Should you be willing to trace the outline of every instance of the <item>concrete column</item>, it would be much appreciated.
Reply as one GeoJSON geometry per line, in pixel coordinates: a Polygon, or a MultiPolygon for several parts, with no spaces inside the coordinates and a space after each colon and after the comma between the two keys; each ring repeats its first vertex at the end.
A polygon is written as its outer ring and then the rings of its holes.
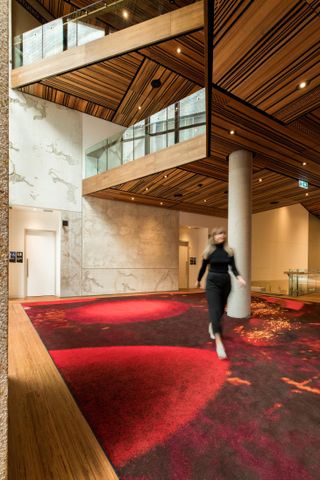
{"type": "Polygon", "coordinates": [[[234,249],[236,265],[241,275],[247,282],[246,287],[240,288],[237,281],[232,274],[232,291],[229,297],[227,311],[229,316],[237,318],[244,318],[250,315],[251,291],[251,229],[252,201],[251,197],[252,169],[252,153],[244,150],[238,150],[229,155],[229,175],[228,198],[228,241],[230,246],[234,249]]]}

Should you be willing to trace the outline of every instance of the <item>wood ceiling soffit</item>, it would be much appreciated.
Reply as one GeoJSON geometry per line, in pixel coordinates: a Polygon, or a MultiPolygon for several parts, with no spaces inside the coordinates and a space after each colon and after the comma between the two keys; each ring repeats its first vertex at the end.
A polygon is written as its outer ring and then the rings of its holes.
{"type": "Polygon", "coordinates": [[[249,0],[242,0],[224,1],[214,0],[214,46],[216,47],[222,39],[232,27],[239,17],[250,7],[251,1],[249,0]]]}
{"type": "Polygon", "coordinates": [[[307,73],[312,80],[309,88],[315,89],[319,84],[320,79],[319,18],[314,14],[310,14],[310,8],[306,4],[301,7],[301,1],[289,2],[278,0],[273,2],[254,2],[237,21],[216,47],[214,53],[214,82],[246,101],[286,122],[314,108],[314,94],[302,91],[296,88],[302,76],[307,73]],[[305,98],[304,103],[300,101],[302,94],[305,98]],[[261,28],[261,18],[263,18],[263,28],[261,28]],[[288,105],[293,102],[292,106],[288,105]]]}
{"type": "Polygon", "coordinates": [[[308,114],[302,117],[288,125],[288,127],[296,137],[303,135],[304,144],[320,153],[320,118],[316,118],[315,112],[311,113],[313,114],[308,114]]]}
{"type": "MultiPolygon", "coordinates": [[[[160,203],[163,202],[162,208],[172,209],[174,210],[185,211],[193,213],[197,213],[225,218],[227,215],[227,211],[223,209],[219,209],[214,207],[210,207],[202,205],[194,205],[179,201],[162,200],[161,198],[151,197],[146,198],[145,196],[135,195],[134,200],[135,203],[147,205],[160,207],[160,203]]],[[[90,196],[105,199],[109,199],[122,201],[131,202],[132,194],[118,191],[113,188],[110,189],[90,194],[90,196]]]]}
{"type": "Polygon", "coordinates": [[[204,161],[200,160],[200,161],[193,162],[183,166],[181,169],[202,175],[211,178],[225,182],[229,181],[228,180],[228,163],[224,166],[219,165],[215,162],[208,163],[204,161]]]}
{"type": "Polygon", "coordinates": [[[294,164],[306,159],[315,163],[314,167],[315,169],[318,159],[317,152],[311,149],[307,149],[300,139],[292,138],[292,133],[288,127],[280,124],[265,115],[261,112],[252,109],[244,103],[232,98],[221,92],[215,92],[213,106],[213,125],[212,134],[218,138],[222,137],[226,142],[230,142],[230,147],[234,149],[236,147],[244,147],[256,152],[282,160],[287,160],[294,164]],[[229,133],[230,129],[236,130],[236,135],[232,136],[229,133]],[[219,95],[223,101],[216,102],[216,100],[219,95]]]}
{"type": "Polygon", "coordinates": [[[129,87],[132,81],[132,77],[134,77],[139,69],[143,60],[142,56],[138,54],[128,54],[121,57],[118,57],[107,62],[101,62],[98,64],[83,68],[58,76],[49,78],[43,81],[44,84],[84,99],[113,110],[117,109],[122,99],[129,87]]]}
{"type": "Polygon", "coordinates": [[[37,83],[26,87],[22,87],[20,90],[24,93],[38,97],[46,100],[81,112],[90,115],[106,120],[111,121],[112,117],[114,113],[113,111],[102,106],[97,105],[94,103],[66,93],[54,88],[50,87],[37,83]]]}
{"type": "Polygon", "coordinates": [[[133,124],[155,113],[172,104],[173,100],[177,101],[199,90],[198,86],[191,82],[150,60],[145,59],[139,71],[122,100],[114,116],[113,121],[118,124],[128,126],[133,124]],[[161,88],[152,88],[151,83],[152,79],[160,79],[161,83],[161,88]],[[137,109],[140,105],[141,109],[137,109]]]}
{"type": "Polygon", "coordinates": [[[163,43],[139,50],[140,53],[148,58],[178,74],[198,85],[204,88],[204,39],[203,30],[201,31],[195,32],[163,43]],[[181,47],[181,53],[177,54],[177,47],[181,47]]]}
{"type": "MultiPolygon", "coordinates": [[[[316,108],[320,107],[320,85],[315,88],[311,89],[302,96],[285,107],[277,112],[276,117],[286,123],[289,123],[308,113],[313,111],[316,108]]],[[[320,66],[320,54],[319,56],[319,68],[320,66]]],[[[320,80],[320,75],[318,76],[319,80],[320,80]]],[[[319,27],[320,30],[320,24],[319,27]]],[[[320,46],[319,49],[320,52],[320,46]]]]}

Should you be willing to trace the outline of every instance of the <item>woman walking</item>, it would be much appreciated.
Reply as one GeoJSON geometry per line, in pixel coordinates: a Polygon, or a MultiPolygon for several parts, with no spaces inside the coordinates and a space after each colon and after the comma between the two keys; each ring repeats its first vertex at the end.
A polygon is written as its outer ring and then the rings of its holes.
{"type": "Polygon", "coordinates": [[[206,282],[206,295],[208,304],[209,316],[209,331],[210,337],[216,341],[216,351],[219,359],[225,359],[227,358],[222,339],[222,327],[221,323],[228,297],[231,290],[231,281],[229,273],[229,266],[237,279],[240,286],[245,286],[246,282],[241,276],[238,271],[235,264],[234,253],[228,244],[225,230],[222,228],[214,228],[211,233],[208,245],[203,254],[203,261],[198,276],[197,286],[200,287],[200,282],[209,264],[209,270],[206,282]]]}

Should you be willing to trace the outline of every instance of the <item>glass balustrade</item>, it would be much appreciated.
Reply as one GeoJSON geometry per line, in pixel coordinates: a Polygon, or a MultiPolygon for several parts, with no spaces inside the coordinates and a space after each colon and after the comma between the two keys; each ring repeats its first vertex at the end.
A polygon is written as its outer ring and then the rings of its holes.
{"type": "MultiPolygon", "coordinates": [[[[141,9],[141,0],[101,0],[85,7],[15,37],[13,43],[13,68],[31,64],[40,60],[62,52],[68,49],[85,44],[128,27],[180,8],[176,2],[149,2],[148,8],[141,9]]],[[[184,0],[182,6],[193,3],[193,0],[184,0]]]]}
{"type": "Polygon", "coordinates": [[[205,91],[202,89],[194,94],[178,102],[143,120],[128,128],[122,133],[104,140],[86,150],[85,173],[86,178],[114,168],[163,149],[205,133],[206,126],[205,105],[205,91]]]}
{"type": "Polygon", "coordinates": [[[288,274],[289,286],[289,296],[297,296],[310,294],[315,293],[320,293],[320,271],[316,271],[312,272],[303,270],[290,270],[284,273],[288,274]]]}

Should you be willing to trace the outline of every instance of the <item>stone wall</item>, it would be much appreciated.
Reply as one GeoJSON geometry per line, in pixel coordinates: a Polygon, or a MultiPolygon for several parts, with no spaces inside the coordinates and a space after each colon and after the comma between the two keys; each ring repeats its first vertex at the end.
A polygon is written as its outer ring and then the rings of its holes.
{"type": "Polygon", "coordinates": [[[8,266],[8,147],[8,69],[9,61],[8,57],[9,47],[9,39],[8,2],[5,0],[0,1],[0,36],[1,40],[0,59],[0,479],[3,480],[7,479],[7,411],[8,386],[7,373],[8,363],[7,338],[8,282],[7,278],[8,266]]]}

